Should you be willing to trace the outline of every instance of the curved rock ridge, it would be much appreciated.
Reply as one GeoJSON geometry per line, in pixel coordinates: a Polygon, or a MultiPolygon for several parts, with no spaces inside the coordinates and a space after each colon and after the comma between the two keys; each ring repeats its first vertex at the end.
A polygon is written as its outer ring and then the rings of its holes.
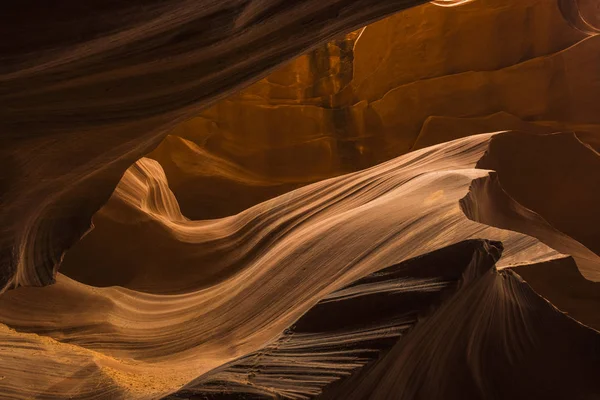
{"type": "MultiPolygon", "coordinates": [[[[600,256],[600,211],[596,205],[600,203],[600,154],[582,142],[575,133],[560,133],[548,135],[527,135],[515,133],[507,133],[493,138],[487,152],[477,164],[478,168],[491,169],[497,172],[503,188],[520,204],[536,212],[554,227],[584,245],[596,254],[600,256]]],[[[595,279],[600,280],[600,274],[595,279]]]]}
{"type": "Polygon", "coordinates": [[[466,216],[472,220],[496,227],[525,233],[537,238],[542,242],[564,254],[569,254],[576,262],[581,273],[590,281],[600,281],[600,257],[583,245],[567,235],[557,230],[539,215],[532,211],[522,206],[504,192],[497,175],[494,171],[487,177],[474,180],[468,194],[460,201],[461,207],[466,216]]]}
{"type": "MultiPolygon", "coordinates": [[[[411,291],[435,292],[457,280],[442,275],[435,281],[416,276],[381,285],[360,284],[357,293],[347,286],[386,267],[471,239],[489,239],[502,242],[505,252],[497,262],[499,269],[567,258],[529,235],[491,227],[467,218],[460,203],[469,193],[473,180],[488,177],[491,171],[474,168],[494,139],[507,133],[478,135],[416,151],[367,170],[312,184],[258,205],[236,215],[216,220],[192,221],[182,216],[159,163],[145,158],[129,169],[106,206],[95,216],[96,228],[69,253],[64,263],[74,262],[69,274],[80,282],[59,273],[55,284],[44,288],[24,287],[0,295],[0,321],[5,326],[0,337],[0,366],[5,378],[0,380],[0,392],[11,398],[98,398],[151,399],[164,397],[209,374],[230,373],[229,364],[242,357],[249,357],[277,341],[283,331],[290,327],[317,304],[341,296],[349,299],[372,290],[375,297],[400,285],[411,291]],[[19,371],[35,364],[41,366],[34,375],[19,371]],[[113,238],[103,242],[102,235],[113,238]],[[111,278],[101,283],[102,276],[111,278]]],[[[352,351],[333,360],[326,353],[320,361],[331,364],[331,373],[319,380],[326,385],[372,359],[371,351],[357,358],[352,351]]],[[[264,356],[272,363],[280,362],[295,375],[305,368],[276,353],[264,356]]],[[[295,343],[308,352],[319,337],[295,343]]],[[[305,387],[314,394],[324,387],[316,382],[305,387]]],[[[301,359],[312,369],[317,354],[301,359]]],[[[414,324],[414,317],[397,321],[401,326],[414,324]]],[[[300,390],[294,386],[280,393],[294,393],[300,390]]],[[[523,208],[509,198],[513,209],[523,208]]],[[[519,212],[520,218],[532,218],[530,214],[519,212]]],[[[347,339],[356,344],[356,335],[347,339]]],[[[415,311],[425,309],[415,303],[415,311]]]]}
{"type": "MultiPolygon", "coordinates": [[[[373,1],[353,0],[327,2],[307,0],[288,5],[278,0],[236,0],[225,2],[179,0],[168,4],[161,0],[120,3],[94,0],[85,4],[98,10],[91,14],[76,1],[63,1],[60,8],[42,7],[27,0],[14,3],[2,15],[0,89],[0,166],[4,172],[0,177],[0,222],[0,286],[4,289],[18,285],[41,285],[51,282],[63,253],[89,229],[91,216],[105,202],[128,166],[154,148],[171,128],[228,94],[260,78],[281,63],[321,43],[400,10],[424,3],[420,0],[373,1]],[[36,36],[27,27],[35,26],[36,36]]],[[[560,14],[554,2],[527,1],[513,8],[529,44],[503,50],[501,59],[522,60],[551,53],[578,41],[583,35],[558,22],[560,14]],[[540,36],[531,34],[530,27],[544,25],[549,33],[540,36]]],[[[407,151],[416,132],[407,134],[407,140],[394,137],[387,129],[384,140],[356,131],[338,142],[339,156],[328,176],[349,171],[349,165],[358,160],[362,169],[407,151]]],[[[336,106],[349,92],[347,60],[349,43],[359,43],[365,31],[360,30],[346,41],[337,39],[329,54],[339,61],[325,67],[327,75],[338,68],[343,79],[325,79],[340,95],[327,103],[336,106]]],[[[347,131],[343,121],[349,118],[362,120],[365,107],[362,103],[353,112],[330,112],[336,134],[347,131]]],[[[593,25],[593,3],[571,0],[561,3],[563,10],[578,10],[575,14],[593,25]]],[[[491,22],[483,25],[506,24],[505,8],[491,0],[465,5],[466,15],[479,3],[494,10],[491,22]]],[[[458,51],[444,72],[465,71],[458,51]]],[[[382,115],[368,111],[365,126],[370,133],[382,115]]],[[[332,149],[330,140],[319,144],[323,154],[332,149]]],[[[274,85],[285,92],[285,83],[274,80],[274,85]]],[[[455,10],[431,6],[427,10],[455,10]]],[[[437,60],[427,62],[436,71],[437,60]]],[[[498,63],[498,57],[481,57],[498,63]]],[[[372,71],[367,63],[361,70],[372,71]]]]}
{"type": "Polygon", "coordinates": [[[0,48],[0,168],[3,172],[0,178],[0,288],[44,285],[52,282],[55,271],[65,250],[72,246],[90,227],[90,218],[108,198],[125,170],[138,159],[153,149],[174,125],[190,117],[216,100],[262,77],[278,65],[341,33],[351,31],[395,12],[424,3],[420,0],[304,0],[289,2],[274,0],[190,1],[138,0],[126,3],[94,0],[85,4],[74,0],[62,1],[60,7],[41,6],[36,0],[14,1],[0,16],[1,35],[0,48]]]}
{"type": "MultiPolygon", "coordinates": [[[[598,354],[588,352],[600,343],[600,334],[581,326],[560,313],[536,294],[515,274],[509,271],[499,272],[493,267],[502,252],[502,243],[483,240],[471,240],[458,243],[379,271],[329,295],[308,311],[276,340],[257,352],[230,363],[199,378],[181,391],[166,399],[203,398],[362,399],[380,398],[385,399],[524,399],[541,396],[551,399],[574,398],[583,399],[599,391],[599,385],[593,377],[599,371],[598,354]],[[571,347],[569,342],[574,336],[582,341],[571,347]],[[551,322],[554,332],[548,336],[546,328],[551,322]]],[[[519,268],[536,268],[540,263],[519,268]]]]}
{"type": "MultiPolygon", "coordinates": [[[[148,292],[165,293],[192,290],[220,280],[238,271],[264,254],[275,250],[272,246],[286,244],[292,248],[313,246],[313,238],[324,243],[318,246],[358,246],[354,239],[345,241],[343,231],[353,239],[359,230],[357,224],[365,224],[364,230],[383,237],[408,229],[409,221],[422,214],[425,231],[415,230],[402,237],[390,237],[386,247],[410,237],[422,237],[432,242],[424,245],[445,244],[473,236],[504,240],[507,249],[501,265],[519,264],[519,257],[513,248],[533,245],[525,236],[508,235],[503,231],[474,223],[467,219],[458,205],[458,200],[465,195],[471,180],[489,174],[473,168],[486,151],[490,133],[420,150],[367,170],[319,182],[285,194],[230,217],[205,221],[190,221],[181,215],[176,198],[170,190],[164,173],[156,161],[143,159],[128,171],[107,204],[94,218],[95,229],[91,232],[67,254],[63,263],[64,273],[81,282],[103,286],[117,285],[148,292]],[[439,233],[427,232],[427,222],[439,218],[439,233]],[[353,218],[353,225],[344,227],[343,218],[353,218]],[[464,229],[455,229],[458,220],[464,225],[464,229]],[[396,202],[407,205],[398,208],[396,202]]],[[[541,254],[547,252],[537,245],[541,254]]]]}
{"type": "MultiPolygon", "coordinates": [[[[480,0],[456,9],[428,5],[406,17],[394,17],[395,24],[406,22],[404,31],[384,30],[385,38],[402,36],[410,39],[394,42],[400,50],[385,67],[375,67],[368,61],[352,65],[355,49],[357,56],[367,50],[367,60],[390,43],[379,39],[378,27],[355,30],[390,14],[425,3],[421,0],[305,0],[290,2],[271,0],[190,1],[138,0],[122,3],[114,0],[62,1],[60,7],[44,6],[33,0],[20,0],[12,3],[0,16],[0,186],[0,290],[19,286],[50,284],[65,251],[89,230],[91,216],[103,205],[127,168],[158,145],[172,128],[224,97],[261,78],[287,60],[315,48],[307,63],[316,75],[301,98],[312,97],[328,111],[302,110],[300,119],[310,128],[310,117],[324,114],[335,137],[315,141],[320,156],[326,161],[315,169],[320,177],[329,177],[377,164],[409,150],[424,118],[442,111],[439,107],[413,113],[419,124],[399,122],[395,110],[406,106],[398,96],[369,108],[363,100],[374,101],[402,83],[473,70],[487,72],[537,57],[544,58],[581,40],[596,23],[593,0],[561,0],[559,9],[554,1],[521,0],[509,6],[497,0],[480,0]],[[417,27],[426,40],[417,42],[414,61],[402,63],[417,27]],[[472,58],[464,55],[482,48],[502,49],[492,56],[472,58]],[[507,30],[513,39],[487,42],[484,37],[497,36],[494,29],[507,30]],[[386,82],[372,79],[379,74],[391,78],[386,82]],[[338,108],[349,98],[353,107],[338,108]],[[561,20],[560,10],[574,28],[561,20]],[[421,59],[425,47],[429,48],[427,59],[421,59]],[[403,135],[397,135],[398,127],[403,127],[403,135]],[[314,47],[331,40],[324,48],[314,47]],[[437,21],[435,30],[428,26],[437,21]]],[[[584,55],[576,51],[576,60],[542,60],[550,72],[529,92],[548,97],[543,85],[559,88],[559,98],[576,105],[573,123],[597,114],[585,100],[589,93],[596,94],[594,69],[579,72],[586,85],[568,79],[568,88],[555,82],[562,70],[549,64],[566,65],[569,73],[586,64],[592,65],[597,48],[588,43],[584,55]]],[[[314,154],[312,145],[303,143],[263,155],[255,147],[232,146],[232,140],[216,141],[241,156],[234,162],[246,168],[260,158],[264,170],[298,154],[314,154]]],[[[284,73],[269,81],[268,94],[288,96],[306,88],[284,73]]],[[[548,109],[519,113],[507,106],[505,110],[527,118],[554,116],[552,110],[563,110],[563,102],[548,109]]],[[[491,106],[485,113],[503,111],[491,106]]],[[[222,153],[210,154],[233,161],[222,153]]],[[[411,88],[403,94],[413,99],[411,88]]],[[[519,84],[532,77],[519,77],[519,84]]],[[[457,0],[436,3],[464,3],[457,0]]]]}

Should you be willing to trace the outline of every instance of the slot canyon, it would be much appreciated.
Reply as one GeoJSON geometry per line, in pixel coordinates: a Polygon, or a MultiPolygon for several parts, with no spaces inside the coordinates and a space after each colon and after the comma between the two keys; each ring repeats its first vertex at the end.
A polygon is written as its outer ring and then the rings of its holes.
{"type": "Polygon", "coordinates": [[[89,400],[327,399],[422,400],[600,400],[600,0],[56,0],[9,0],[0,15],[0,399],[89,400]]]}

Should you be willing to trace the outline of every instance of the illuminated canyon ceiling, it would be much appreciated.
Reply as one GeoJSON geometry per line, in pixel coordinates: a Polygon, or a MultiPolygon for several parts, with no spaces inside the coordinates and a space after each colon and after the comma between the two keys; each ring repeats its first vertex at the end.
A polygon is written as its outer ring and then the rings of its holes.
{"type": "Polygon", "coordinates": [[[392,399],[409,400],[600,399],[600,34],[600,0],[272,0],[57,0],[18,0],[0,13],[0,399],[392,399]]]}

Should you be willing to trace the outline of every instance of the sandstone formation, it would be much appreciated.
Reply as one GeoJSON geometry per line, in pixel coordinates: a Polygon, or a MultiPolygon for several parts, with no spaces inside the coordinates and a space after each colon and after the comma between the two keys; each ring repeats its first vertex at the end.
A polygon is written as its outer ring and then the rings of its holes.
{"type": "Polygon", "coordinates": [[[490,398],[523,399],[540,396],[548,399],[581,398],[598,390],[593,375],[597,369],[597,357],[588,350],[598,344],[598,336],[551,308],[516,275],[508,271],[497,272],[492,265],[500,252],[497,242],[467,241],[382,270],[328,296],[300,319],[272,345],[222,368],[188,386],[182,395],[223,393],[224,387],[231,388],[233,393],[257,394],[267,398],[280,393],[289,398],[320,398],[467,399],[490,398]],[[323,370],[331,371],[329,379],[342,377],[320,394],[319,388],[328,380],[321,375],[323,370]],[[538,375],[543,361],[551,365],[546,376],[538,375]],[[290,359],[290,366],[281,369],[281,358],[290,359]],[[592,367],[582,373],[579,368],[583,363],[592,367]],[[576,336],[579,340],[575,345],[567,339],[576,336]],[[476,379],[464,372],[475,371],[476,379]],[[249,381],[252,385],[241,385],[239,381],[249,381]],[[549,324],[554,328],[552,332],[546,331],[549,324]],[[464,354],[464,348],[469,348],[469,355],[464,354]]]}
{"type": "Polygon", "coordinates": [[[600,0],[376,0],[207,0],[61,1],[51,5],[22,0],[0,13],[0,278],[0,399],[159,400],[254,399],[591,400],[600,396],[600,105],[600,0]]]}
{"type": "MultiPolygon", "coordinates": [[[[176,196],[180,199],[183,213],[191,218],[221,217],[243,211],[244,205],[255,204],[303,184],[369,167],[412,150],[477,133],[516,129],[530,132],[549,133],[570,130],[596,135],[600,131],[599,108],[596,100],[600,79],[598,37],[590,38],[574,26],[575,18],[567,19],[578,8],[548,0],[480,0],[455,8],[438,7],[428,4],[400,13],[330,42],[295,60],[257,83],[203,111],[199,116],[177,127],[170,134],[192,141],[212,155],[229,161],[274,183],[249,192],[242,203],[229,201],[240,189],[224,187],[220,193],[199,183],[196,190],[178,184],[182,172],[166,171],[176,196]],[[221,205],[199,210],[188,198],[204,198],[221,205]],[[456,121],[453,128],[431,126],[432,121],[445,121],[450,118],[456,121]],[[476,127],[470,122],[474,119],[486,121],[476,127]]],[[[162,164],[168,163],[171,156],[166,144],[150,155],[162,164]]],[[[586,17],[594,13],[582,7],[586,17]]]]}
{"type": "Polygon", "coordinates": [[[0,78],[0,162],[2,194],[0,212],[0,287],[37,286],[51,283],[64,253],[89,229],[91,217],[108,198],[124,172],[131,164],[155,147],[177,123],[194,115],[217,100],[264,76],[278,65],[322,42],[403,9],[422,4],[425,0],[302,0],[291,3],[278,0],[189,1],[139,0],[125,2],[96,0],[84,4],[77,0],[62,0],[60,7],[44,6],[33,0],[11,1],[0,16],[2,31],[0,78]]]}
{"type": "MultiPolygon", "coordinates": [[[[317,303],[342,299],[397,290],[419,297],[457,284],[471,294],[450,301],[445,294],[436,302],[442,320],[464,310],[462,304],[491,302],[504,310],[503,303],[536,304],[535,318],[564,319],[555,339],[531,347],[526,344],[544,332],[518,310],[489,315],[491,333],[474,325],[467,312],[464,329],[487,339],[512,315],[528,325],[521,327],[508,323],[504,338],[511,341],[503,357],[525,360],[523,366],[538,362],[537,351],[562,337],[577,337],[584,347],[600,339],[600,335],[568,319],[542,300],[523,300],[537,297],[523,284],[509,277],[505,287],[496,285],[492,265],[502,269],[568,258],[540,241],[561,244],[572,253],[581,270],[600,271],[600,257],[516,202],[506,191],[480,190],[472,183],[491,179],[491,171],[475,167],[490,150],[505,152],[504,141],[521,141],[521,136],[507,133],[478,135],[416,151],[367,170],[309,185],[251,208],[238,215],[217,220],[191,221],[182,216],[158,162],[144,158],[129,169],[106,206],[95,217],[96,228],[67,255],[65,275],[59,274],[56,284],[43,288],[21,288],[4,293],[0,300],[0,318],[9,329],[3,335],[3,343],[25,343],[43,360],[53,361],[59,351],[59,361],[82,368],[75,378],[66,380],[54,371],[69,371],[60,365],[39,371],[35,379],[13,372],[0,382],[0,389],[16,398],[26,386],[25,396],[61,397],[83,395],[87,398],[158,398],[180,390],[209,394],[218,370],[230,376],[230,366],[250,379],[217,380],[225,393],[254,391],[262,369],[277,364],[276,371],[302,367],[283,349],[278,352],[278,339],[294,348],[294,342],[280,337],[286,328],[308,329],[314,342],[299,342],[297,357],[307,363],[309,381],[284,384],[278,379],[261,383],[268,392],[291,398],[304,398],[334,390],[330,385],[347,375],[336,367],[371,375],[371,369],[359,369],[374,356],[384,364],[389,362],[373,354],[366,358],[354,351],[343,352],[346,362],[321,347],[339,346],[348,320],[329,321],[336,334],[324,332],[317,321],[303,325],[317,303]],[[495,244],[490,250],[493,260],[479,264],[477,255],[469,266],[471,250],[456,259],[456,272],[417,274],[411,280],[363,286],[355,293],[347,286],[383,269],[471,239],[488,239],[503,243],[503,256],[495,244]],[[233,366],[258,351],[268,358],[240,371],[233,366]],[[485,224],[476,221],[486,209],[498,218],[485,224]],[[536,229],[527,235],[516,232],[519,225],[536,229]],[[511,230],[495,228],[505,223],[511,230]]],[[[399,331],[390,337],[369,329],[389,323],[385,317],[356,325],[348,334],[349,344],[371,333],[374,341],[394,352],[402,342],[384,344],[408,328],[432,330],[417,319],[393,320],[399,331]]],[[[558,347],[555,364],[570,359],[571,375],[556,387],[562,390],[595,371],[593,354],[588,361],[578,360],[580,349],[558,347]]],[[[465,346],[457,344],[445,362],[467,356],[465,346]]],[[[418,314],[432,308],[416,300],[406,312],[418,314]]],[[[17,366],[26,366],[34,355],[19,353],[17,366]]],[[[597,389],[592,383],[580,386],[582,395],[597,389]]],[[[378,309],[377,303],[365,302],[366,314],[378,309]]],[[[406,389],[429,392],[433,388],[417,389],[412,382],[406,389]]],[[[546,136],[534,136],[542,145],[550,139],[546,136]]],[[[472,250],[485,258],[489,250],[472,250]]],[[[382,391],[387,378],[379,376],[382,391]]],[[[456,341],[465,340],[459,329],[456,341]]]]}

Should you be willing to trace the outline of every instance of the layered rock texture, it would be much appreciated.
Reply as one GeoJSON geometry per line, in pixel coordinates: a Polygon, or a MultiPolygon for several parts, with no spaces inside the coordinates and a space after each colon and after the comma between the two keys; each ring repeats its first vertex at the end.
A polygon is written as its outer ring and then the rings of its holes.
{"type": "MultiPolygon", "coordinates": [[[[368,167],[415,149],[473,134],[507,129],[541,133],[574,130],[597,136],[600,132],[600,115],[596,97],[600,91],[599,42],[574,27],[561,13],[559,4],[545,0],[504,1],[500,0],[479,0],[456,8],[444,8],[429,4],[403,12],[341,37],[306,54],[241,92],[222,101],[175,129],[171,134],[192,142],[215,157],[231,162],[254,175],[262,183],[253,189],[241,181],[208,173],[190,173],[188,158],[202,164],[189,148],[194,146],[171,137],[150,156],[164,165],[184,214],[193,219],[219,217],[234,214],[253,204],[307,183],[368,167]],[[198,197],[213,205],[198,206],[198,197]],[[199,197],[198,187],[206,188],[199,197]]],[[[586,16],[596,14],[582,8],[586,16]]]]}
{"type": "MultiPolygon", "coordinates": [[[[556,229],[537,213],[519,204],[502,186],[507,175],[488,170],[486,164],[499,163],[506,151],[522,145],[536,164],[536,148],[546,146],[550,155],[561,155],[557,140],[575,147],[569,158],[575,165],[592,151],[571,134],[535,135],[504,133],[478,135],[412,152],[369,169],[312,184],[260,204],[234,216],[211,220],[193,221],[183,217],[163,171],[156,161],[144,158],[128,170],[108,203],[95,217],[96,228],[68,253],[65,262],[79,267],[58,275],[56,284],[43,288],[21,288],[4,293],[0,300],[0,317],[4,324],[2,370],[8,372],[0,387],[9,397],[158,398],[165,396],[257,396],[261,398],[348,398],[347,391],[356,392],[356,398],[487,398],[491,392],[502,398],[526,398],[525,393],[559,399],[569,392],[582,399],[600,390],[597,385],[599,333],[562,314],[508,269],[519,268],[538,276],[544,265],[574,265],[596,291],[600,275],[600,256],[572,237],[556,229]],[[34,357],[39,368],[34,375],[17,372],[31,367],[34,357]]],[[[559,282],[550,283],[549,297],[564,296],[559,282]]],[[[591,296],[578,300],[590,310],[598,301],[591,296]]]]}
{"type": "Polygon", "coordinates": [[[0,16],[0,179],[0,399],[351,399],[453,400],[522,399],[590,400],[600,397],[600,58],[600,3],[593,0],[439,0],[429,4],[416,0],[282,0],[82,2],[68,0],[51,7],[23,0],[0,16]]]}
{"type": "Polygon", "coordinates": [[[40,5],[36,0],[12,1],[1,16],[2,35],[0,78],[1,182],[0,288],[50,284],[64,252],[89,230],[91,217],[108,198],[124,172],[135,161],[155,147],[174,126],[217,100],[262,77],[278,65],[346,31],[355,29],[400,10],[422,4],[424,0],[302,0],[291,3],[278,0],[189,1],[137,0],[130,2],[96,0],[84,3],[77,0],[63,0],[58,7],[40,5]]]}

